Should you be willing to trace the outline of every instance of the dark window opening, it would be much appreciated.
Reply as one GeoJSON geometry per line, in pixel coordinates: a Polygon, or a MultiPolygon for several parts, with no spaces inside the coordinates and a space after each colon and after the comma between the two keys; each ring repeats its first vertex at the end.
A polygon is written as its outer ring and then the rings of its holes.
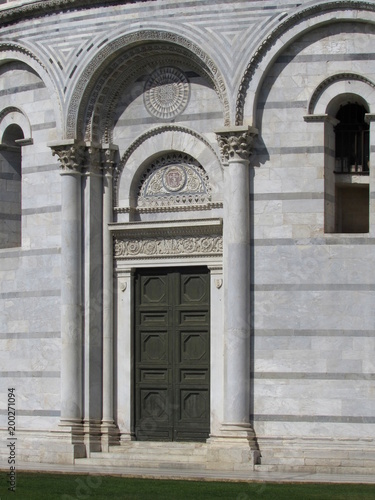
{"type": "Polygon", "coordinates": [[[9,248],[21,246],[21,164],[22,160],[21,147],[17,141],[25,138],[22,130],[16,123],[8,126],[4,132],[0,146],[0,248],[9,248]]]}
{"type": "Polygon", "coordinates": [[[364,107],[354,103],[350,103],[341,107],[336,116],[340,123],[335,128],[335,173],[342,174],[350,174],[369,175],[369,126],[365,121],[365,115],[366,111],[364,107]]]}

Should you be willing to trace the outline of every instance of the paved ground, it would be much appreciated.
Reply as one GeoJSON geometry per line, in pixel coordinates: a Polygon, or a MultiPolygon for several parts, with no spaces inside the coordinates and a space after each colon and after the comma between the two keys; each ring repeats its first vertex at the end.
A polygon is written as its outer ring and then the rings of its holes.
{"type": "Polygon", "coordinates": [[[328,483],[352,483],[375,484],[375,475],[336,474],[310,473],[287,473],[265,472],[256,471],[252,472],[214,471],[210,471],[199,469],[188,469],[174,470],[167,468],[148,468],[124,467],[102,466],[74,465],[34,464],[24,463],[22,464],[17,464],[17,471],[30,471],[51,472],[80,474],[84,473],[89,474],[104,474],[128,477],[158,478],[169,479],[186,479],[209,480],[273,482],[291,482],[328,483]]]}

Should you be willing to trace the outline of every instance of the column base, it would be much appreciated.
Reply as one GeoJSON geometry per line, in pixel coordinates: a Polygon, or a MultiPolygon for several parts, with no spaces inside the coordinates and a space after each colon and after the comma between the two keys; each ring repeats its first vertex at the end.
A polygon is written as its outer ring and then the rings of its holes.
{"type": "Polygon", "coordinates": [[[93,452],[98,452],[102,451],[101,446],[101,420],[85,420],[83,424],[84,436],[84,442],[88,457],[93,452]]]}
{"type": "MultiPolygon", "coordinates": [[[[55,450],[56,460],[57,463],[74,463],[75,458],[84,458],[87,456],[85,443],[84,442],[84,432],[82,420],[78,419],[61,419],[57,430],[51,431],[51,436],[59,445],[54,444],[51,449],[55,450]]],[[[50,449],[48,453],[52,453],[50,449]]]]}
{"type": "Polygon", "coordinates": [[[120,441],[120,435],[119,431],[117,427],[113,421],[102,421],[101,428],[101,452],[109,452],[109,447],[111,446],[118,445],[120,441]]]}
{"type": "Polygon", "coordinates": [[[215,465],[232,470],[254,470],[254,466],[259,462],[260,457],[260,453],[253,428],[248,423],[244,424],[232,424],[222,424],[218,435],[211,435],[207,442],[208,446],[208,468],[215,468],[215,465]],[[209,466],[212,462],[212,467],[209,466]]]}

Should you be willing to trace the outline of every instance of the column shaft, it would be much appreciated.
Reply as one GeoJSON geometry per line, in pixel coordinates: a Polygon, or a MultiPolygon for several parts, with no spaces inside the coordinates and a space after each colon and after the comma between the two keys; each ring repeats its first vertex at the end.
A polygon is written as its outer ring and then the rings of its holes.
{"type": "Polygon", "coordinates": [[[75,170],[70,172],[62,172],[61,183],[62,194],[61,251],[62,280],[61,285],[61,321],[62,353],[61,378],[61,423],[75,423],[82,420],[82,308],[81,285],[81,174],[75,170]]]}
{"type": "Polygon", "coordinates": [[[103,423],[113,424],[113,259],[113,251],[112,236],[108,228],[108,224],[112,221],[112,171],[106,170],[104,178],[103,195],[103,418],[103,423]]]}
{"type": "Polygon", "coordinates": [[[224,415],[226,423],[239,424],[249,422],[250,374],[250,325],[249,318],[250,302],[249,298],[250,278],[250,264],[249,260],[250,246],[249,205],[249,162],[245,160],[230,160],[225,172],[226,178],[224,208],[225,212],[224,229],[224,275],[225,297],[225,405],[224,415]]]}

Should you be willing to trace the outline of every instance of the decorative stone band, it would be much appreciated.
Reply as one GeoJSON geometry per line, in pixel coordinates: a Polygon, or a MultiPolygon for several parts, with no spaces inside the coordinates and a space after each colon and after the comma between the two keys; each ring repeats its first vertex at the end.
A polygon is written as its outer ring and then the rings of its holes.
{"type": "Polygon", "coordinates": [[[88,143],[79,143],[73,139],[49,144],[52,151],[53,156],[57,156],[59,160],[61,169],[61,174],[68,173],[74,173],[81,174],[85,168],[88,172],[100,172],[101,169],[106,170],[115,168],[115,155],[118,149],[116,145],[108,144],[103,145],[88,143]]]}
{"type": "Polygon", "coordinates": [[[183,257],[221,257],[223,249],[222,230],[222,219],[212,219],[204,220],[200,219],[185,221],[169,221],[153,223],[141,223],[111,224],[110,228],[114,235],[114,257],[119,260],[166,258],[176,256],[183,257]]]}
{"type": "Polygon", "coordinates": [[[173,256],[177,255],[190,257],[196,255],[220,256],[222,253],[222,236],[204,236],[200,237],[188,237],[166,238],[135,239],[123,241],[115,239],[115,259],[123,259],[137,257],[160,257],[173,256]]]}
{"type": "Polygon", "coordinates": [[[245,160],[249,160],[252,153],[253,141],[258,134],[258,132],[256,128],[248,126],[237,126],[235,127],[227,128],[216,131],[218,142],[223,163],[226,164],[232,159],[245,160]]]}

